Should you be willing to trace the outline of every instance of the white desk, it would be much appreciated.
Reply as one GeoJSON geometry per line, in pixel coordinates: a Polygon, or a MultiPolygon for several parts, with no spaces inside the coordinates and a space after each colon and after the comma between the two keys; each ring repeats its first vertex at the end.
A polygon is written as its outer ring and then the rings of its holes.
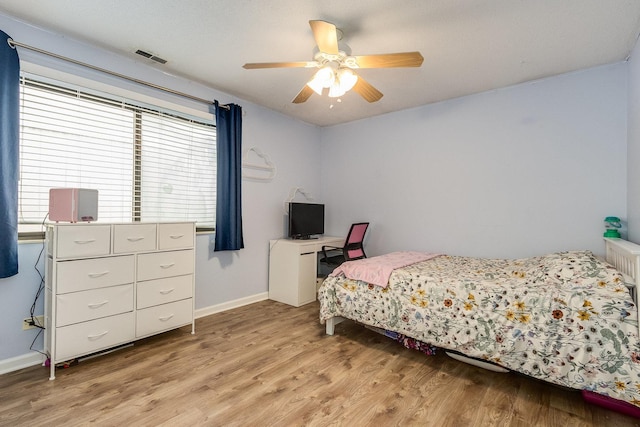
{"type": "Polygon", "coordinates": [[[269,299],[281,302],[298,307],[316,300],[317,256],[324,245],[343,247],[345,237],[335,237],[325,236],[316,239],[302,240],[282,239],[270,240],[269,275],[269,299]]]}

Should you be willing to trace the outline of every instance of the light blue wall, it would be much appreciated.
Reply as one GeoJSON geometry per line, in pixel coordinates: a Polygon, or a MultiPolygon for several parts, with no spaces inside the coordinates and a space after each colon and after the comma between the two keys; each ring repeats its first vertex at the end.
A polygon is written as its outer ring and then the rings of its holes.
{"type": "Polygon", "coordinates": [[[628,193],[627,197],[628,205],[627,217],[628,215],[629,239],[636,243],[640,243],[640,43],[637,43],[632,53],[628,65],[628,149],[626,162],[628,173],[628,193]]]}
{"type": "Polygon", "coordinates": [[[344,231],[352,221],[371,221],[367,252],[373,255],[396,250],[418,250],[487,257],[523,257],[561,250],[586,249],[602,254],[604,250],[602,239],[604,216],[626,216],[626,119],[627,97],[626,62],[569,74],[325,129],[322,135],[323,164],[322,189],[330,210],[327,228],[332,235],[344,231]]]}
{"type": "MultiPolygon", "coordinates": [[[[4,359],[20,356],[29,353],[31,344],[39,331],[35,329],[22,331],[22,320],[30,315],[30,308],[39,289],[41,280],[35,266],[44,274],[44,260],[40,259],[37,263],[39,254],[43,246],[40,242],[39,244],[20,244],[18,249],[19,261],[19,273],[13,277],[0,279],[0,362],[4,359]]],[[[36,305],[35,315],[43,314],[44,293],[36,305]]],[[[41,351],[43,347],[42,333],[35,339],[34,348],[41,351]]]]}
{"type": "MultiPolygon", "coordinates": [[[[0,15],[0,28],[17,40],[157,84],[208,99],[241,103],[246,113],[243,130],[245,149],[255,145],[270,156],[277,169],[276,179],[269,183],[243,181],[245,249],[236,253],[209,255],[209,235],[197,237],[196,284],[196,308],[203,309],[268,292],[268,239],[282,237],[285,232],[284,204],[292,187],[303,187],[327,205],[327,234],[344,234],[350,222],[367,219],[373,222],[367,243],[370,255],[401,249],[415,249],[484,256],[521,256],[562,249],[589,248],[601,253],[602,218],[607,215],[625,216],[627,209],[627,162],[627,89],[638,91],[640,74],[627,85],[627,63],[621,63],[329,128],[317,128],[186,80],[166,75],[156,69],[0,15]]],[[[0,281],[0,361],[28,354],[35,331],[21,331],[21,319],[27,316],[39,281],[34,268],[41,244],[20,244],[20,275],[0,281]]],[[[95,79],[92,73],[25,53],[23,59],[95,79]]],[[[629,146],[629,169],[639,159],[640,141],[636,131],[629,146]]],[[[632,207],[629,201],[629,218],[640,217],[640,207],[632,207]]],[[[107,83],[128,87],[127,83],[105,78],[107,83]]],[[[42,339],[37,339],[35,348],[42,349],[42,339]]],[[[41,300],[35,313],[43,312],[41,300]]],[[[631,229],[640,232],[640,223],[631,229]]],[[[169,96],[171,102],[183,102],[169,96]]]]}
{"type": "Polygon", "coordinates": [[[208,251],[208,235],[198,239],[196,270],[196,308],[204,308],[268,291],[268,258],[269,240],[283,237],[286,233],[284,205],[292,188],[303,187],[319,201],[320,159],[319,129],[265,110],[260,114],[254,114],[251,109],[243,121],[243,144],[247,149],[255,145],[269,155],[277,170],[274,180],[269,183],[243,180],[243,226],[245,247],[242,251],[218,253],[210,259],[208,251]]]}
{"type": "MultiPolygon", "coordinates": [[[[285,230],[285,216],[284,205],[292,188],[303,187],[316,197],[320,195],[320,129],[196,83],[168,75],[156,69],[114,54],[26,24],[0,14],[0,28],[15,40],[123,74],[206,99],[217,99],[222,103],[235,102],[243,106],[243,149],[257,147],[271,159],[277,169],[276,177],[270,182],[243,181],[243,221],[245,249],[235,252],[209,254],[209,235],[197,236],[196,285],[196,309],[205,310],[234,301],[257,296],[264,298],[268,290],[268,240],[283,237],[285,230]]],[[[37,244],[20,244],[19,252],[20,274],[12,278],[0,280],[0,361],[29,354],[29,347],[35,335],[34,331],[22,331],[22,319],[27,317],[36,292],[39,280],[33,268],[41,246],[37,244]]],[[[141,89],[130,83],[65,63],[20,50],[21,60],[33,68],[33,64],[44,66],[131,90],[140,90],[144,93],[192,108],[207,112],[208,106],[149,89],[141,89]]],[[[36,314],[43,314],[42,297],[37,304],[36,314]]],[[[43,349],[43,342],[41,336],[36,340],[35,349],[43,349]]]]}

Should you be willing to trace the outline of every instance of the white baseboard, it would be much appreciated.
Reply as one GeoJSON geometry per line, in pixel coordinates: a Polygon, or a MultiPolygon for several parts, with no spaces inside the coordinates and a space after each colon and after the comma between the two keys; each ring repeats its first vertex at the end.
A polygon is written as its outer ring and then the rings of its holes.
{"type": "Polygon", "coordinates": [[[263,293],[257,294],[235,300],[199,309],[195,310],[194,315],[196,319],[217,313],[240,307],[257,302],[267,300],[268,298],[268,291],[263,293]]]}
{"type": "MultiPolygon", "coordinates": [[[[250,304],[268,299],[268,292],[265,292],[208,307],[195,310],[194,315],[196,319],[235,308],[241,307],[250,304]]],[[[7,359],[0,360],[0,375],[44,363],[45,357],[39,353],[35,352],[31,352],[23,355],[7,359]]]]}
{"type": "Polygon", "coordinates": [[[45,361],[45,356],[39,353],[35,352],[31,352],[20,356],[13,357],[8,359],[0,360],[0,375],[37,365],[41,365],[45,361]]]}

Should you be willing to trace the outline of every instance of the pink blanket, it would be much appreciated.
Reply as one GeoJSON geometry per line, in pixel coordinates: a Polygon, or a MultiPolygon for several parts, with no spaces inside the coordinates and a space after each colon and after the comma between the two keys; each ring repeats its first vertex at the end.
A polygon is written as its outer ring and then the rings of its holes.
{"type": "Polygon", "coordinates": [[[342,264],[333,271],[329,276],[336,276],[342,272],[348,278],[362,281],[383,287],[387,286],[391,273],[396,269],[439,256],[440,254],[406,251],[395,252],[384,255],[352,261],[348,261],[342,264]]]}

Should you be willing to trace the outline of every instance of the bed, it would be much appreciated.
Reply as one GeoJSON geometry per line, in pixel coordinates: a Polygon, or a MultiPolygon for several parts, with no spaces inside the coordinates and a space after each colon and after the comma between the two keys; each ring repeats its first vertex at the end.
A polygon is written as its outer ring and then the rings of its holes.
{"type": "Polygon", "coordinates": [[[588,251],[572,251],[514,260],[485,259],[436,254],[398,253],[346,263],[324,281],[318,292],[320,303],[320,321],[326,324],[326,333],[333,336],[337,324],[346,318],[377,329],[399,333],[472,360],[482,361],[494,368],[514,371],[562,386],[580,390],[587,396],[605,396],[640,407],[640,351],[637,301],[634,297],[640,266],[640,246],[620,239],[606,239],[606,260],[601,260],[588,251]]]}

